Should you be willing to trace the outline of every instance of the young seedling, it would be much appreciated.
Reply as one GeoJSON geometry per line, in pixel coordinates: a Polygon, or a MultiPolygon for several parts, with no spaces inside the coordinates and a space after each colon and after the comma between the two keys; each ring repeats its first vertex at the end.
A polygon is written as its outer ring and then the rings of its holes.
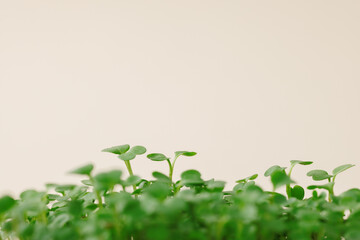
{"type": "MultiPolygon", "coordinates": [[[[89,164],[82,166],[75,169],[69,172],[70,174],[74,174],[86,176],[90,179],[88,179],[82,181],[86,183],[85,185],[91,186],[95,186],[95,181],[92,175],[92,172],[94,168],[93,164],[89,164]]],[[[94,190],[98,201],[99,207],[99,208],[103,208],[103,203],[101,195],[98,189],[94,187],[94,190]]]]}
{"type": "Polygon", "coordinates": [[[301,186],[297,185],[293,187],[291,187],[291,183],[295,183],[293,182],[295,181],[291,180],[291,176],[293,169],[296,165],[309,165],[313,163],[312,161],[292,160],[290,160],[290,166],[289,171],[286,175],[285,169],[287,169],[285,167],[281,167],[277,165],[271,167],[266,171],[264,175],[266,176],[270,176],[272,182],[274,186],[274,190],[279,187],[283,185],[287,186],[286,187],[286,191],[287,195],[288,198],[293,197],[298,199],[301,200],[303,199],[305,194],[304,190],[301,186]]]}
{"type": "MultiPolygon", "coordinates": [[[[137,155],[141,155],[145,153],[146,152],[146,148],[142,146],[137,146],[131,147],[127,144],[123,145],[115,146],[108,148],[104,149],[101,151],[112,153],[118,155],[118,159],[119,158],[124,161],[125,164],[127,169],[130,176],[133,176],[133,171],[131,165],[130,160],[133,160],[137,155]]],[[[131,186],[133,186],[133,190],[135,191],[136,190],[136,186],[135,184],[131,186]]]]}
{"type": "Polygon", "coordinates": [[[321,185],[311,185],[307,188],[311,190],[316,189],[324,189],[328,191],[328,201],[331,202],[331,201],[334,196],[334,191],[335,179],[338,174],[350,168],[356,166],[352,164],[344,164],[333,169],[332,174],[331,176],[327,171],[318,169],[309,171],[306,175],[312,177],[313,180],[317,181],[321,181],[327,179],[328,183],[321,185]]]}
{"type": "MultiPolygon", "coordinates": [[[[328,181],[323,185],[314,185],[307,187],[313,190],[312,197],[304,198],[303,188],[297,185],[291,187],[291,171],[296,164],[309,165],[307,161],[293,160],[289,169],[275,165],[267,170],[264,175],[270,177],[273,185],[273,192],[265,191],[255,183],[257,174],[238,180],[233,190],[224,191],[225,182],[213,179],[204,181],[200,172],[193,169],[182,172],[180,179],[174,183],[170,177],[174,170],[175,158],[173,162],[164,155],[149,155],[156,161],[169,161],[169,175],[154,171],[151,179],[147,180],[132,174],[131,166],[127,167],[130,175],[123,179],[121,170],[112,170],[93,174],[94,165],[88,164],[70,172],[86,177],[81,184],[46,184],[46,191],[27,190],[22,192],[18,199],[6,195],[0,197],[0,240],[75,240],[79,239],[100,240],[118,239],[123,240],[138,240],[199,239],[230,240],[239,239],[280,240],[291,239],[302,240],[339,239],[353,240],[360,239],[360,210],[360,189],[353,188],[327,201],[328,191],[332,196],[335,179],[338,174],[354,166],[350,164],[339,166],[329,173],[323,170],[313,170],[307,174],[317,181],[328,181]],[[289,189],[289,198],[275,190],[285,186],[289,189]],[[136,191],[126,192],[127,188],[136,185],[136,191]],[[315,189],[326,189],[319,193],[315,189]]],[[[125,162],[142,152],[125,145],[107,150],[117,155],[125,162]]],[[[175,159],[179,156],[185,152],[177,152],[175,159]]]]}
{"type": "Polygon", "coordinates": [[[254,174],[250,176],[236,181],[237,184],[233,187],[233,191],[237,192],[242,191],[248,187],[252,185],[255,185],[255,181],[254,181],[258,176],[258,174],[254,174]]]}
{"type": "Polygon", "coordinates": [[[147,159],[148,158],[153,161],[167,161],[167,162],[169,166],[169,178],[172,183],[173,179],[173,173],[175,164],[177,159],[181,156],[185,156],[189,157],[193,156],[197,154],[196,152],[182,151],[176,151],[175,154],[175,156],[172,162],[171,163],[170,158],[161,153],[152,153],[147,155],[147,159]]]}
{"type": "Polygon", "coordinates": [[[286,169],[285,167],[281,167],[277,165],[275,165],[266,170],[266,171],[264,174],[265,178],[266,177],[270,176],[272,184],[273,184],[273,191],[274,193],[276,189],[284,185],[290,185],[288,184],[295,182],[290,179],[290,177],[286,174],[285,169],[286,169]]]}
{"type": "MultiPolygon", "coordinates": [[[[293,187],[292,188],[290,183],[289,183],[287,184],[286,185],[286,191],[288,198],[293,197],[297,198],[297,199],[301,200],[303,199],[305,195],[305,191],[304,190],[300,185],[296,185],[293,187]]],[[[291,175],[293,168],[297,165],[310,165],[314,162],[310,161],[294,160],[290,160],[291,165],[290,166],[288,174],[287,174],[290,179],[291,179],[291,175]]]]}

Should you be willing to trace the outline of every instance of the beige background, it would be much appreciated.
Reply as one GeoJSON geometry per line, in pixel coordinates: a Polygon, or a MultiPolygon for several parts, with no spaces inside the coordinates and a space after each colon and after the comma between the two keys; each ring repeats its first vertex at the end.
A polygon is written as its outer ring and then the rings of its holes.
{"type": "MultiPolygon", "coordinates": [[[[213,177],[229,181],[228,188],[232,187],[235,180],[260,172],[259,184],[270,190],[269,180],[261,175],[270,166],[276,164],[287,166],[290,159],[314,160],[315,164],[309,167],[300,167],[294,171],[294,177],[301,185],[312,182],[305,175],[308,170],[318,168],[330,170],[341,164],[352,163],[358,165],[337,178],[336,193],[351,187],[359,187],[360,83],[360,1],[109,1],[72,0],[50,1],[0,1],[0,194],[9,193],[16,194],[27,188],[43,189],[44,182],[68,183],[82,179],[64,174],[75,167],[90,162],[95,163],[98,171],[116,167],[125,169],[122,161],[111,155],[99,152],[103,148],[119,144],[144,145],[151,152],[162,152],[168,155],[177,150],[192,150],[200,153],[192,159],[178,159],[175,177],[183,170],[193,168],[200,170],[206,179],[213,177]]],[[[148,178],[153,170],[167,171],[166,163],[152,162],[143,156],[132,161],[134,172],[148,178]]]]}

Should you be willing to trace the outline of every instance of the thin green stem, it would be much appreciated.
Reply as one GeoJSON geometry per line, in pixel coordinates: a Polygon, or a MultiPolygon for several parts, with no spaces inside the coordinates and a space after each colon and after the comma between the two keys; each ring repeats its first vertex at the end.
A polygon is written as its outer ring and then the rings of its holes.
{"type": "Polygon", "coordinates": [[[90,175],[89,174],[89,178],[93,186],[94,191],[96,195],[98,202],[99,208],[103,208],[103,205],[102,198],[99,191],[97,190],[95,186],[95,182],[94,178],[90,175]]]}
{"type": "Polygon", "coordinates": [[[176,162],[176,161],[179,156],[175,157],[172,163],[171,163],[169,159],[167,159],[167,161],[169,165],[169,177],[172,183],[173,181],[172,182],[173,176],[174,167],[176,162]]]}
{"type": "Polygon", "coordinates": [[[167,160],[169,167],[169,177],[171,181],[172,184],[173,171],[173,167],[169,159],[167,159],[167,160]]]}
{"type": "MultiPolygon", "coordinates": [[[[129,160],[126,160],[124,161],[130,176],[133,176],[133,173],[130,162],[129,160]]],[[[133,188],[134,192],[136,190],[136,186],[134,183],[133,188]]]]}
{"type": "Polygon", "coordinates": [[[329,182],[333,182],[332,186],[329,192],[329,196],[328,199],[330,203],[332,200],[333,195],[334,197],[334,187],[335,181],[334,183],[336,175],[334,177],[333,175],[332,181],[329,177],[329,182]]]}
{"type": "MultiPolygon", "coordinates": [[[[286,184],[286,192],[289,199],[291,196],[291,186],[290,184],[286,184]]],[[[292,164],[289,170],[288,176],[290,179],[292,171],[295,165],[296,164],[292,164]]]]}
{"type": "Polygon", "coordinates": [[[178,156],[174,158],[172,165],[172,169],[174,169],[175,163],[177,159],[179,156],[178,156]]]}
{"type": "Polygon", "coordinates": [[[288,175],[290,177],[293,169],[295,165],[292,165],[290,168],[288,175]]]}

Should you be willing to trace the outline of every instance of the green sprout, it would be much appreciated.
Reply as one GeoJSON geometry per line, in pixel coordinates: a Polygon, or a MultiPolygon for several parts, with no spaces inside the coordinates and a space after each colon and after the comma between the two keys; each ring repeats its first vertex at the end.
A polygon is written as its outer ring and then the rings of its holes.
{"type": "Polygon", "coordinates": [[[152,153],[147,155],[147,159],[148,158],[153,161],[167,161],[167,162],[169,166],[169,178],[172,183],[173,179],[173,174],[176,161],[180,156],[185,156],[189,157],[194,156],[198,153],[195,152],[183,151],[176,151],[175,154],[175,156],[172,162],[171,163],[170,158],[161,153],[152,153]]]}
{"type": "Polygon", "coordinates": [[[86,164],[69,172],[83,177],[79,184],[63,184],[47,183],[44,192],[31,189],[23,191],[17,198],[9,195],[0,196],[0,240],[155,240],[181,239],[188,240],[232,240],[236,239],[257,240],[280,240],[291,239],[300,240],[341,239],[352,240],[360,239],[360,188],[353,188],[334,196],[334,185],[336,176],[355,165],[349,164],[341,165],[330,173],[319,169],[311,170],[306,174],[316,181],[327,181],[321,185],[311,185],[306,188],[313,191],[311,197],[306,198],[304,188],[299,185],[293,185],[292,172],[295,166],[313,164],[309,161],[291,160],[289,168],[273,165],[263,175],[269,177],[272,185],[272,191],[268,191],[257,184],[258,173],[238,179],[231,191],[226,189],[226,182],[212,178],[207,180],[199,170],[189,169],[182,172],[178,180],[173,176],[176,159],[181,156],[195,156],[195,152],[177,151],[173,160],[160,153],[151,153],[147,157],[154,161],[167,161],[169,165],[169,175],[153,170],[151,180],[143,179],[133,173],[130,163],[136,156],[146,153],[146,149],[141,146],[130,147],[126,144],[102,150],[117,155],[125,164],[129,174],[124,177],[122,170],[116,169],[95,173],[93,164],[86,164]],[[278,189],[286,187],[286,195],[281,193],[278,189]],[[325,189],[327,193],[316,189],[325,189]],[[132,185],[134,191],[129,191],[132,185]]]}
{"type": "MultiPolygon", "coordinates": [[[[130,176],[134,176],[130,161],[131,160],[135,159],[136,156],[144,154],[146,152],[146,148],[142,146],[137,146],[131,147],[127,144],[124,145],[121,145],[108,148],[102,150],[103,152],[107,152],[112,153],[118,155],[118,159],[119,158],[124,161],[125,164],[127,169],[130,176]]],[[[136,191],[136,186],[137,185],[133,184],[133,190],[136,191]]]]}
{"type": "Polygon", "coordinates": [[[333,175],[328,174],[328,172],[324,170],[312,170],[307,173],[307,176],[313,177],[311,178],[316,181],[328,180],[328,183],[321,185],[312,185],[308,186],[309,191],[310,190],[319,189],[324,189],[328,191],[328,200],[331,201],[334,196],[334,191],[335,179],[338,174],[343,172],[348,169],[355,166],[356,165],[350,164],[344,164],[333,169],[332,174],[333,175]]]}

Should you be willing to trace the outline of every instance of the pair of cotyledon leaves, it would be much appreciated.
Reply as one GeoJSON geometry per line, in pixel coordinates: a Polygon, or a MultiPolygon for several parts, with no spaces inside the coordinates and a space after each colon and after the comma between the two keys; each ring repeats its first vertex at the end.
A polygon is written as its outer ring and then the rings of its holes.
{"type": "MultiPolygon", "coordinates": [[[[284,185],[288,185],[287,186],[288,195],[296,198],[300,200],[304,198],[304,190],[301,186],[297,185],[293,186],[295,187],[290,187],[290,184],[295,182],[290,178],[290,177],[285,171],[285,169],[287,168],[276,165],[271,167],[263,174],[267,177],[270,176],[270,178],[275,190],[276,189],[284,185]]],[[[291,169],[296,165],[298,164],[303,165],[309,165],[313,163],[314,162],[309,161],[293,160],[290,161],[291,165],[291,169]]]]}
{"type": "Polygon", "coordinates": [[[309,171],[306,175],[312,177],[313,180],[318,181],[319,181],[327,179],[330,181],[327,183],[322,185],[311,185],[307,187],[309,190],[318,189],[325,189],[332,193],[334,185],[335,184],[334,181],[332,181],[330,183],[331,178],[335,179],[334,178],[340,173],[343,172],[348,169],[355,166],[356,165],[350,164],[346,164],[339,166],[334,169],[333,168],[332,175],[328,174],[328,172],[324,170],[318,170],[320,169],[309,171]]]}
{"type": "MultiPolygon", "coordinates": [[[[121,145],[108,148],[102,150],[103,152],[107,152],[115,154],[117,154],[120,159],[126,161],[128,161],[134,159],[137,155],[141,155],[145,153],[146,152],[146,148],[142,146],[137,146],[131,147],[127,144],[123,145],[121,145]]],[[[94,167],[91,163],[87,165],[83,166],[71,171],[71,173],[75,174],[86,175],[90,175],[94,167]]]]}
{"type": "Polygon", "coordinates": [[[120,159],[126,161],[128,161],[134,159],[137,155],[141,155],[145,153],[147,151],[145,147],[141,146],[136,146],[129,148],[131,147],[127,144],[123,145],[121,145],[108,148],[102,150],[103,152],[107,152],[115,154],[117,154],[120,159]]]}
{"type": "Polygon", "coordinates": [[[332,175],[328,174],[329,173],[324,170],[313,170],[308,172],[307,175],[307,176],[311,176],[315,181],[319,181],[331,178],[332,177],[334,177],[340,173],[356,165],[350,164],[345,164],[335,168],[332,172],[332,175]]]}
{"type": "MultiPolygon", "coordinates": [[[[150,153],[152,154],[148,154],[147,157],[148,158],[153,161],[164,161],[170,159],[170,158],[161,153],[150,153]]],[[[189,156],[187,157],[193,156],[197,154],[196,152],[182,151],[176,151],[175,154],[175,159],[179,157],[180,156],[189,156]]]]}
{"type": "MultiPolygon", "coordinates": [[[[354,166],[356,166],[352,164],[345,164],[336,168],[332,171],[332,175],[328,174],[325,170],[312,170],[307,173],[307,176],[312,176],[313,180],[318,181],[331,178],[332,177],[334,177],[340,173],[354,166]]],[[[270,176],[277,175],[279,176],[285,174],[285,170],[286,168],[276,165],[271,167],[265,172],[264,176],[270,176]],[[282,171],[282,174],[277,173],[282,171]]],[[[313,163],[314,162],[309,161],[293,160],[291,160],[291,167],[295,166],[296,164],[305,165],[309,165],[313,163]]],[[[282,177],[282,178],[286,179],[283,177],[282,177]]],[[[291,180],[286,180],[289,181],[291,180]]]]}
{"type": "MultiPolygon", "coordinates": [[[[270,176],[275,189],[283,185],[288,185],[295,182],[290,179],[290,178],[285,172],[286,168],[276,165],[271,167],[265,172],[264,176],[270,176]]],[[[318,181],[329,179],[329,180],[333,177],[335,178],[338,174],[356,165],[352,164],[345,164],[335,168],[332,172],[332,175],[328,174],[325,170],[312,170],[307,173],[307,176],[311,176],[313,180],[318,181]]],[[[299,199],[302,199],[304,195],[304,191],[301,186],[295,185],[292,189],[290,187],[291,195],[299,199]]],[[[308,190],[312,190],[317,188],[321,189],[325,189],[331,191],[334,185],[334,182],[330,182],[323,185],[314,185],[308,186],[308,190]]],[[[291,160],[291,168],[297,164],[304,165],[309,165],[314,163],[310,161],[291,160]]]]}
{"type": "MultiPolygon", "coordinates": [[[[137,155],[141,155],[145,153],[147,151],[145,147],[141,146],[137,146],[131,147],[127,144],[123,145],[115,146],[114,147],[108,148],[101,150],[104,152],[108,152],[112,153],[117,154],[120,159],[126,161],[134,159],[137,155]]],[[[154,161],[164,161],[170,159],[170,158],[161,153],[152,153],[147,155],[147,158],[154,161]]],[[[192,156],[196,155],[196,152],[182,151],[179,151],[175,152],[175,158],[176,158],[182,155],[185,156],[192,156]]]]}

